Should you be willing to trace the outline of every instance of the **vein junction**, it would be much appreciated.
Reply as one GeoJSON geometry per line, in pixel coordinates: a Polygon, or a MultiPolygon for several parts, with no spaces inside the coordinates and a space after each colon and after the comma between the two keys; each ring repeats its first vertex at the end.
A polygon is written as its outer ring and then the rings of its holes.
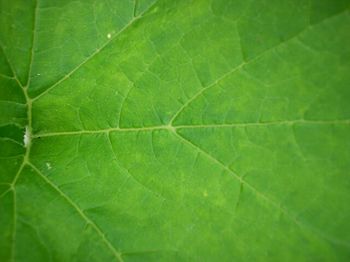
{"type": "MultiPolygon", "coordinates": [[[[72,135],[105,133],[116,132],[134,132],[145,131],[166,130],[174,134],[179,140],[200,153],[206,157],[211,161],[229,172],[236,179],[241,183],[245,185],[259,197],[267,201],[272,206],[285,214],[296,224],[305,228],[307,227],[303,225],[284,208],[249,184],[243,178],[239,176],[231,169],[225,165],[213,156],[179,134],[177,131],[181,129],[214,128],[235,128],[251,126],[291,125],[303,124],[308,125],[326,125],[333,124],[350,125],[350,120],[331,120],[327,121],[315,120],[306,120],[302,119],[285,121],[246,123],[233,123],[211,124],[189,125],[174,125],[173,121],[186,105],[187,106],[196,96],[189,100],[180,110],[176,112],[169,124],[156,126],[144,127],[114,127],[96,130],[76,130],[59,132],[41,133],[33,134],[32,125],[32,109],[33,101],[37,99],[65,80],[102,49],[99,49],[97,53],[93,53],[90,57],[54,85],[38,96],[32,99],[28,94],[28,90],[30,83],[30,76],[34,53],[33,48],[28,79],[28,82],[24,87],[20,82],[13,69],[14,78],[22,89],[26,99],[28,124],[27,124],[24,138],[24,142],[26,149],[23,159],[23,161],[10,185],[10,190],[13,191],[14,203],[14,222],[12,238],[13,244],[12,257],[14,261],[14,252],[16,236],[16,191],[15,186],[22,171],[27,166],[33,170],[48,184],[72,206],[85,222],[91,225],[102,240],[110,250],[118,261],[123,261],[121,252],[117,250],[114,246],[106,237],[102,231],[82,210],[76,203],[38,169],[35,165],[30,162],[30,154],[33,140],[43,137],[64,136],[72,135]]],[[[323,237],[333,242],[344,244],[327,236],[321,235],[323,237]]],[[[210,87],[206,87],[199,92],[202,92],[210,87]]],[[[32,41],[34,47],[35,34],[32,41]]],[[[319,235],[319,232],[313,232],[319,235]]]]}
{"type": "Polygon", "coordinates": [[[331,120],[327,121],[315,120],[306,120],[300,119],[302,120],[279,121],[269,122],[259,122],[243,123],[221,124],[212,124],[190,125],[164,125],[145,127],[129,127],[122,128],[118,127],[94,130],[85,130],[67,131],[57,132],[39,133],[32,135],[32,138],[36,138],[56,136],[78,135],[85,134],[93,134],[115,132],[134,132],[143,131],[166,130],[173,132],[175,132],[180,129],[192,129],[215,128],[234,128],[254,126],[261,127],[265,126],[282,125],[295,125],[299,124],[318,125],[330,125],[334,124],[341,125],[350,125],[350,120],[331,120]]]}

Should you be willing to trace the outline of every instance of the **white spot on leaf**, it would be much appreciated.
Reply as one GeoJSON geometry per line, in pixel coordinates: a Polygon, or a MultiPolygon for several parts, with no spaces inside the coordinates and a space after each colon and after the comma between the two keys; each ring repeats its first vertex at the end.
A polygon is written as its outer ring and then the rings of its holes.
{"type": "Polygon", "coordinates": [[[50,163],[48,161],[46,164],[48,170],[50,170],[52,167],[50,163]]]}
{"type": "Polygon", "coordinates": [[[111,33],[108,33],[107,36],[108,40],[109,39],[112,37],[111,33]]]}
{"type": "Polygon", "coordinates": [[[23,140],[25,148],[26,146],[27,148],[30,142],[30,135],[29,128],[27,125],[25,128],[25,132],[23,140]]]}

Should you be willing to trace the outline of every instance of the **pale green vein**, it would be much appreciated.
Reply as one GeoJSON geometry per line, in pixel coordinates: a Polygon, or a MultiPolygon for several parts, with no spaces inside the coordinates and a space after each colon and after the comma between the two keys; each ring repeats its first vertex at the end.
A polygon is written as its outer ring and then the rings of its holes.
{"type": "Polygon", "coordinates": [[[16,79],[12,76],[4,75],[5,74],[0,74],[1,79],[2,78],[9,79],[16,79]]]}
{"type": "Polygon", "coordinates": [[[137,8],[138,4],[138,0],[134,0],[133,15],[133,17],[136,17],[137,8]]]}
{"type": "Polygon", "coordinates": [[[0,100],[0,102],[2,102],[7,104],[11,104],[21,106],[22,107],[27,105],[19,102],[7,100],[0,100]]]}
{"type": "Polygon", "coordinates": [[[2,49],[3,53],[3,54],[8,65],[11,70],[11,71],[13,75],[13,79],[15,79],[17,83],[20,87],[23,87],[22,83],[20,81],[12,64],[11,64],[9,59],[6,53],[4,47],[3,49],[3,45],[1,41],[0,42],[0,48],[2,49]]]}
{"type": "Polygon", "coordinates": [[[102,240],[110,250],[118,261],[123,262],[123,260],[121,256],[121,253],[115,249],[115,248],[111,243],[106,237],[104,233],[99,228],[94,221],[91,220],[81,209],[75,202],[58,187],[50,180],[43,174],[41,172],[36,166],[29,162],[28,163],[28,164],[40,177],[58,193],[66,200],[69,205],[73,207],[80,216],[84,219],[86,223],[92,226],[97,233],[101,238],[102,240]]]}
{"type": "Polygon", "coordinates": [[[313,125],[348,125],[350,124],[350,120],[316,120],[307,120],[302,119],[298,120],[292,120],[280,121],[262,122],[240,123],[214,124],[210,124],[188,125],[182,125],[174,126],[174,128],[179,129],[183,129],[204,128],[222,128],[243,127],[266,126],[281,125],[290,125],[303,124],[308,125],[306,124],[313,125]]]}
{"type": "Polygon", "coordinates": [[[43,133],[39,133],[32,135],[32,138],[36,138],[58,136],[80,135],[83,134],[97,134],[113,132],[138,132],[145,131],[164,130],[168,130],[172,131],[178,129],[186,129],[217,128],[254,127],[254,126],[258,127],[278,125],[294,125],[298,124],[321,125],[350,125],[350,120],[331,120],[327,121],[321,120],[291,120],[285,121],[263,122],[240,123],[224,124],[212,124],[190,125],[178,125],[180,126],[165,125],[145,127],[141,127],[121,128],[118,127],[114,128],[110,128],[95,130],[85,130],[69,131],[55,132],[43,133]]]}
{"type": "MultiPolygon", "coordinates": [[[[11,189],[13,192],[13,221],[14,221],[12,230],[12,234],[11,257],[11,261],[14,261],[15,253],[15,247],[16,229],[16,225],[17,217],[16,219],[17,214],[16,207],[16,195],[15,186],[16,182],[26,163],[29,158],[30,148],[30,144],[27,148],[23,158],[23,160],[17,172],[14,177],[13,181],[11,183],[11,189]]],[[[25,95],[26,99],[28,98],[27,93],[23,86],[19,80],[13,66],[12,65],[9,60],[4,49],[2,48],[3,49],[3,53],[12,72],[14,78],[23,91],[24,95],[25,95]]],[[[29,108],[28,110],[28,115],[29,113],[29,108]]],[[[27,103],[28,105],[28,101],[27,99],[27,103]]]]}
{"type": "Polygon", "coordinates": [[[171,125],[176,119],[184,110],[186,108],[195,100],[199,97],[207,90],[215,86],[228,77],[232,75],[239,70],[244,67],[252,63],[253,62],[258,60],[268,53],[273,51],[279,47],[284,45],[287,44],[294,39],[296,39],[302,34],[309,30],[311,28],[321,23],[327,22],[329,20],[343,13],[347,12],[347,10],[344,11],[336,14],[332,16],[328,17],[316,24],[306,26],[303,30],[299,31],[298,33],[287,39],[278,43],[278,44],[272,47],[267,49],[255,57],[245,61],[240,64],[224,74],[220,77],[207,86],[198,90],[195,94],[184,103],[175,113],[169,122],[171,125]]]}
{"type": "Polygon", "coordinates": [[[143,188],[148,192],[163,200],[163,201],[167,199],[164,196],[157,192],[153,190],[144,184],[139,181],[126,167],[122,166],[122,164],[118,162],[118,159],[116,154],[113,148],[112,141],[111,143],[110,133],[106,133],[107,138],[110,148],[115,159],[115,162],[118,168],[119,169],[125,171],[128,175],[131,178],[139,185],[143,188]]]}
{"type": "Polygon", "coordinates": [[[33,64],[35,52],[35,46],[37,39],[36,41],[37,36],[36,31],[38,27],[37,24],[38,20],[39,4],[39,0],[36,0],[34,12],[33,27],[32,42],[30,54],[30,59],[28,71],[27,82],[25,86],[27,88],[29,87],[31,79],[31,75],[33,64]]]}
{"type": "Polygon", "coordinates": [[[169,129],[169,126],[151,126],[153,127],[135,128],[111,128],[96,130],[85,130],[73,131],[61,132],[43,133],[39,133],[32,136],[33,138],[37,138],[49,136],[55,136],[66,135],[64,136],[71,135],[90,134],[97,134],[113,132],[117,131],[124,132],[146,131],[157,130],[165,129],[169,129]]]}
{"type": "Polygon", "coordinates": [[[14,139],[7,137],[0,137],[0,140],[6,141],[10,141],[9,142],[13,143],[22,147],[24,145],[14,139]]]}
{"type": "Polygon", "coordinates": [[[16,202],[17,204],[16,195],[15,185],[18,179],[18,178],[24,167],[28,158],[27,152],[29,151],[27,150],[22,162],[12,182],[11,183],[11,189],[13,192],[13,221],[12,234],[11,257],[11,261],[14,261],[15,255],[15,245],[16,235],[17,211],[16,202]]]}
{"type": "Polygon", "coordinates": [[[97,49],[95,51],[79,64],[71,71],[52,85],[49,87],[44,91],[32,99],[32,101],[34,101],[38,99],[50,91],[70,77],[72,75],[88,62],[91,60],[104,49],[114,40],[120,35],[124,32],[130,27],[137,21],[141,19],[145,14],[149,10],[158,2],[156,0],[149,8],[139,15],[130,20],[130,22],[123,27],[120,31],[113,36],[100,47],[97,49]]]}
{"type": "Polygon", "coordinates": [[[29,163],[29,157],[31,149],[31,141],[32,119],[32,102],[28,94],[28,87],[30,80],[29,76],[30,76],[31,67],[33,56],[34,48],[35,34],[35,30],[37,18],[38,6],[38,0],[36,2],[34,16],[33,28],[32,49],[31,54],[32,52],[31,60],[28,71],[28,76],[27,85],[23,86],[18,79],[13,68],[11,66],[11,70],[13,71],[14,76],[21,88],[25,97],[27,106],[27,120],[26,135],[28,135],[28,144],[26,145],[26,149],[23,161],[11,184],[11,188],[13,189],[14,202],[13,207],[13,218],[14,222],[13,224],[12,241],[11,256],[11,260],[14,261],[15,257],[15,244],[17,221],[16,193],[15,186],[20,174],[25,166],[25,165],[29,163]]]}
{"type": "Polygon", "coordinates": [[[307,229],[311,232],[320,237],[332,243],[346,247],[350,247],[350,243],[337,239],[332,236],[324,234],[318,230],[304,224],[300,221],[287,210],[281,206],[281,205],[262,193],[253,186],[246,181],[240,176],[235,173],[232,169],[227,166],[210,154],[189,140],[179,134],[176,131],[172,133],[186,144],[195,149],[196,151],[201,153],[213,162],[220,166],[225,170],[232,174],[234,178],[251,190],[261,199],[265,201],[285,215],[294,223],[301,228],[307,229]]]}
{"type": "Polygon", "coordinates": [[[130,88],[129,89],[123,98],[120,104],[121,104],[120,106],[118,120],[117,126],[120,127],[122,113],[123,111],[124,105],[131,91],[132,90],[133,90],[134,85],[130,88]]]}

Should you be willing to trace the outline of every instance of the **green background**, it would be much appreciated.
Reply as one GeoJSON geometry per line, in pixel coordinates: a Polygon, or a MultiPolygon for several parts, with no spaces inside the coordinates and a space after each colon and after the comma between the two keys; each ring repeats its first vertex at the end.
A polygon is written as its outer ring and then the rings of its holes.
{"type": "Polygon", "coordinates": [[[0,0],[0,261],[350,261],[350,2],[338,0],[135,0],[35,0],[0,0]],[[22,140],[26,129],[27,141],[22,140]]]}

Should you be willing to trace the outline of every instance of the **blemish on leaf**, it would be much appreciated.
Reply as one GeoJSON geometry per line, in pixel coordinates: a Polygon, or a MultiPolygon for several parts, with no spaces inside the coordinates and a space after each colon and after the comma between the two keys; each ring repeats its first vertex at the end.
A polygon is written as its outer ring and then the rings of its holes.
{"type": "Polygon", "coordinates": [[[27,125],[25,128],[24,138],[23,139],[24,147],[27,148],[30,142],[30,135],[29,128],[27,125]]]}

